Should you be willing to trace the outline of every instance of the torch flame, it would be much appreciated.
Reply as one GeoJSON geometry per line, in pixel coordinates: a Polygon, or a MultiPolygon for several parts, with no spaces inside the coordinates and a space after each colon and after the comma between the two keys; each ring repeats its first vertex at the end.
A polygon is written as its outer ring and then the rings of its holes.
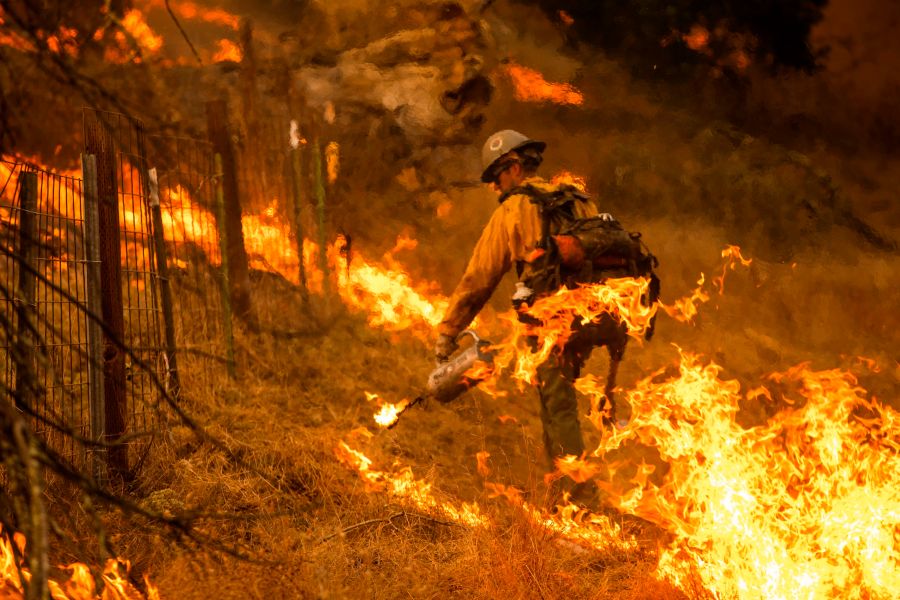
{"type": "Polygon", "coordinates": [[[374,420],[379,426],[387,428],[395,424],[398,420],[400,415],[409,404],[408,400],[405,399],[395,404],[391,403],[384,403],[379,410],[374,416],[374,420]]]}

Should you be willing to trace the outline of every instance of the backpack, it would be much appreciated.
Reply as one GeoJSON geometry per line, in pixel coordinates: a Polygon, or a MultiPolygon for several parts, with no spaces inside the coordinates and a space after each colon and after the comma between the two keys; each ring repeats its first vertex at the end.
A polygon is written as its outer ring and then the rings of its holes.
{"type": "MultiPolygon", "coordinates": [[[[574,288],[579,285],[597,283],[609,278],[626,277],[647,277],[650,281],[647,294],[641,300],[648,306],[659,299],[660,281],[654,272],[659,262],[642,241],[640,233],[627,231],[620,223],[609,215],[577,218],[574,211],[575,202],[588,200],[588,196],[574,186],[564,185],[549,191],[527,184],[508,191],[501,200],[513,194],[525,194],[538,208],[542,223],[541,238],[534,252],[517,266],[520,281],[538,297],[548,295],[563,287],[574,288]]],[[[652,322],[644,337],[648,340],[653,336],[654,323],[652,322]]]]}

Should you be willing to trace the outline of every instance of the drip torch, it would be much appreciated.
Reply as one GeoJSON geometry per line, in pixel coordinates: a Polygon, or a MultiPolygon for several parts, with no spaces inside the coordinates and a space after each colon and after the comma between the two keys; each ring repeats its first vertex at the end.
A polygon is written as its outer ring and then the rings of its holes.
{"type": "Polygon", "coordinates": [[[398,412],[396,420],[386,428],[394,427],[403,413],[413,406],[431,398],[435,399],[442,403],[449,403],[485,379],[484,377],[474,377],[465,374],[479,361],[489,366],[493,365],[494,354],[490,349],[490,342],[481,339],[475,331],[470,329],[462,332],[457,338],[457,342],[465,336],[470,336],[474,340],[472,344],[461,351],[453,358],[445,362],[438,363],[437,367],[432,371],[427,380],[425,392],[414,399],[398,412]]]}

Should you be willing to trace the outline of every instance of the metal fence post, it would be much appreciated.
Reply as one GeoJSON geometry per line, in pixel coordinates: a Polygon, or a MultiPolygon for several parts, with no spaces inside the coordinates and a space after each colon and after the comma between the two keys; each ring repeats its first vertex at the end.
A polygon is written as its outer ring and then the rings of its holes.
{"type": "Polygon", "coordinates": [[[221,295],[224,315],[223,315],[226,346],[226,355],[229,374],[233,379],[236,375],[236,370],[234,344],[229,278],[228,236],[225,224],[225,198],[222,180],[222,157],[216,152],[214,162],[215,166],[216,212],[220,253],[221,271],[221,295]]]}
{"type": "Polygon", "coordinates": [[[153,220],[154,238],[156,248],[157,272],[160,283],[160,289],[163,312],[165,332],[169,390],[173,397],[177,395],[180,389],[180,381],[177,364],[177,351],[174,322],[174,314],[168,268],[167,250],[164,235],[159,194],[159,188],[156,167],[148,170],[150,205],[153,220]]]}
{"type": "Polygon", "coordinates": [[[107,451],[109,472],[124,478],[128,472],[128,448],[123,444],[116,444],[126,432],[126,374],[125,355],[121,348],[125,341],[125,328],[121,269],[122,259],[121,236],[119,220],[119,199],[116,173],[117,159],[114,140],[101,121],[97,120],[85,127],[85,148],[87,153],[95,155],[97,166],[96,172],[98,217],[98,237],[100,257],[101,304],[103,321],[105,325],[103,349],[104,383],[104,425],[105,441],[113,443],[107,451]]]}
{"type": "Polygon", "coordinates": [[[302,217],[302,174],[299,133],[296,129],[297,121],[291,120],[291,147],[289,151],[293,198],[293,216],[298,258],[299,283],[302,297],[304,301],[308,301],[308,287],[304,259],[304,237],[302,217]]]}
{"type": "MultiPolygon", "coordinates": [[[[102,314],[101,290],[98,197],[96,156],[82,153],[84,235],[87,259],[86,280],[87,304],[90,315],[88,322],[88,348],[90,431],[90,438],[99,443],[105,442],[105,421],[102,329],[99,320],[102,314]]],[[[94,451],[94,457],[92,468],[95,477],[101,481],[104,477],[104,466],[106,462],[106,454],[104,446],[97,446],[94,451]]]]}
{"type": "Polygon", "coordinates": [[[35,384],[34,361],[34,320],[30,318],[29,312],[36,312],[35,302],[37,235],[36,221],[38,181],[37,174],[32,172],[24,172],[19,175],[19,228],[17,244],[22,263],[19,268],[18,286],[21,296],[16,304],[17,323],[16,342],[16,350],[19,360],[16,366],[15,404],[20,410],[35,409],[32,402],[35,384]]]}

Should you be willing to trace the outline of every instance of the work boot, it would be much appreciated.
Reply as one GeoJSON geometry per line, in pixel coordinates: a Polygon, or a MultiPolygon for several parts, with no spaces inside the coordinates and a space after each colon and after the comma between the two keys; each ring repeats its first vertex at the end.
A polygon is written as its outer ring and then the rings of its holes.
{"type": "Polygon", "coordinates": [[[548,510],[553,514],[561,506],[572,504],[582,509],[595,512],[599,504],[599,490],[592,479],[582,483],[577,483],[567,477],[564,477],[553,481],[548,489],[546,504],[548,510]]]}
{"type": "Polygon", "coordinates": [[[575,505],[592,512],[596,512],[600,505],[597,485],[592,479],[584,482],[575,484],[570,491],[569,502],[575,505]]]}

